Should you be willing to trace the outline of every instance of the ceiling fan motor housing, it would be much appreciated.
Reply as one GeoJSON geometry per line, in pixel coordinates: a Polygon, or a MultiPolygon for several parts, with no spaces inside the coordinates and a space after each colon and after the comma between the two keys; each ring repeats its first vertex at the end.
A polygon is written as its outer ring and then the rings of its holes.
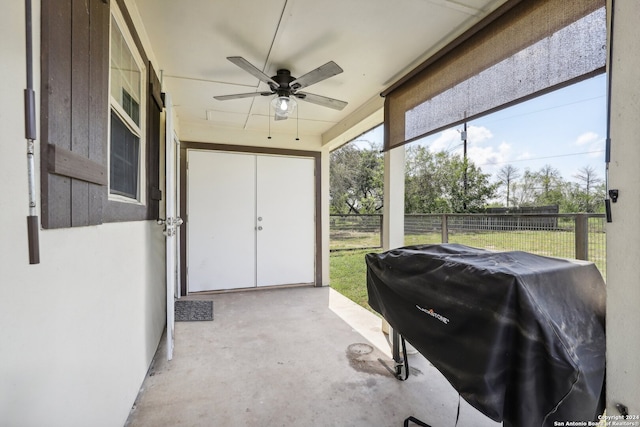
{"type": "Polygon", "coordinates": [[[279,87],[272,86],[272,89],[280,96],[287,96],[291,94],[291,91],[296,89],[295,87],[291,87],[290,83],[296,79],[292,77],[290,71],[285,69],[279,69],[276,75],[271,78],[278,83],[279,87]]]}

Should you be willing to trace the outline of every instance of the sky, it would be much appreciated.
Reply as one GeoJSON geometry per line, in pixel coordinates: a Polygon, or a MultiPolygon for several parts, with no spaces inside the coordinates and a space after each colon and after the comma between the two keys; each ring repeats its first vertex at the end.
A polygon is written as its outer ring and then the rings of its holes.
{"type": "MultiPolygon", "coordinates": [[[[472,121],[468,122],[468,157],[495,181],[497,172],[508,163],[519,170],[521,176],[527,168],[534,173],[547,164],[557,169],[566,181],[579,182],[575,177],[581,168],[592,166],[600,179],[605,179],[606,96],[606,75],[603,74],[472,121]]],[[[460,125],[410,144],[422,144],[435,152],[445,150],[462,156],[463,146],[460,133],[464,126],[460,125]]],[[[367,140],[382,144],[382,129],[378,128],[355,139],[358,145],[368,146],[367,140]]]]}

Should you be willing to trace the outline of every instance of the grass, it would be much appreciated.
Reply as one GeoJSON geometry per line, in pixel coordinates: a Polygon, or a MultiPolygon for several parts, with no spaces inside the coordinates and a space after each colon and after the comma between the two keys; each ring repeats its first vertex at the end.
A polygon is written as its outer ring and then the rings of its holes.
{"type": "Polygon", "coordinates": [[[330,256],[330,279],[331,287],[356,303],[375,313],[368,304],[368,299],[366,283],[366,272],[365,255],[376,250],[353,250],[351,251],[342,251],[332,252],[330,256]]]}
{"type": "Polygon", "coordinates": [[[369,232],[352,231],[348,232],[331,232],[330,239],[330,250],[376,248],[381,246],[380,233],[369,232]]]}
{"type": "MultiPolygon", "coordinates": [[[[575,246],[573,233],[569,232],[547,231],[522,231],[500,232],[483,232],[451,233],[448,242],[463,244],[469,246],[494,250],[521,250],[541,255],[565,258],[573,258],[575,253],[575,246]]],[[[381,252],[380,247],[370,249],[346,250],[332,251],[330,257],[330,286],[358,304],[373,312],[367,301],[365,254],[372,252],[381,252]]],[[[606,253],[604,233],[590,233],[589,240],[589,248],[590,260],[594,262],[605,278],[606,276],[606,253]]],[[[344,240],[331,242],[332,249],[338,249],[351,248],[364,242],[374,245],[379,237],[372,233],[373,237],[367,239],[362,235],[358,235],[354,241],[344,240]]],[[[430,243],[439,243],[441,237],[439,233],[432,233],[419,235],[405,235],[405,245],[410,245],[430,243]]]]}

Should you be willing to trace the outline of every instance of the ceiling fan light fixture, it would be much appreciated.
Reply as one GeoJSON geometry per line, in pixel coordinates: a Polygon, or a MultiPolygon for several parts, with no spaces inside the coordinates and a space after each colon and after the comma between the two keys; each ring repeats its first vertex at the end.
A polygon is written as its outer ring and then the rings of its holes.
{"type": "Polygon", "coordinates": [[[276,116],[287,117],[295,110],[297,104],[295,99],[291,98],[287,96],[278,96],[271,101],[271,105],[273,106],[276,116]]]}

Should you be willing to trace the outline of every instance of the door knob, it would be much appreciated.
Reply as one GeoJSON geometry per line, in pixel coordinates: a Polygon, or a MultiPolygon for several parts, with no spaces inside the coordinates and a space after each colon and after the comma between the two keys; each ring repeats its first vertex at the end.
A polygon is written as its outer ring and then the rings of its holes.
{"type": "Polygon", "coordinates": [[[263,228],[262,226],[258,226],[257,228],[260,232],[263,228]]]}

